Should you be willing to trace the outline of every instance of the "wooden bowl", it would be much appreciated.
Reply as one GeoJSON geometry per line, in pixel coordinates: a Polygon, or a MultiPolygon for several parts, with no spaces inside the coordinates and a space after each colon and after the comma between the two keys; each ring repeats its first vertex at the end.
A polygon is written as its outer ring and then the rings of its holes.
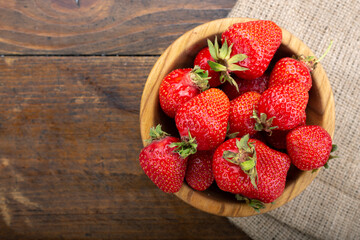
{"type": "MultiPolygon", "coordinates": [[[[255,19],[243,18],[227,18],[209,22],[199,26],[185,33],[170,45],[157,61],[149,75],[142,94],[140,113],[140,122],[141,136],[145,147],[145,140],[149,138],[149,129],[158,124],[162,124],[164,130],[173,135],[178,136],[174,120],[166,116],[161,110],[158,97],[158,92],[161,81],[165,76],[173,70],[179,68],[192,67],[197,52],[207,45],[206,39],[208,38],[214,41],[216,34],[220,40],[221,33],[234,23],[250,21],[255,19]]],[[[182,188],[175,195],[192,206],[201,210],[212,214],[224,216],[239,217],[249,216],[257,214],[253,209],[242,202],[237,201],[233,195],[222,191],[217,187],[215,183],[207,190],[202,192],[194,190],[184,182],[182,188]]],[[[325,72],[320,63],[312,73],[313,79],[313,86],[309,93],[309,101],[307,109],[307,124],[312,124],[319,125],[326,129],[333,138],[335,119],[334,101],[331,87],[325,72]]],[[[279,207],[288,202],[301,193],[313,180],[319,172],[301,171],[292,166],[289,171],[286,186],[282,195],[272,204],[266,204],[266,208],[261,210],[261,214],[279,207]]],[[[282,28],[282,44],[273,59],[279,59],[280,57],[296,55],[315,56],[309,48],[304,43],[289,32],[282,28]]]]}

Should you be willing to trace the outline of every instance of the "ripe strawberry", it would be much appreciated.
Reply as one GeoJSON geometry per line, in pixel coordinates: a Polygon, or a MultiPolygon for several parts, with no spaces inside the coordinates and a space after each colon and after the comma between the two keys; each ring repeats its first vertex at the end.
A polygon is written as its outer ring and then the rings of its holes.
{"type": "Polygon", "coordinates": [[[212,161],[213,151],[199,151],[194,154],[189,156],[187,166],[185,177],[187,183],[194,189],[199,191],[203,191],[210,187],[214,180],[214,177],[212,171],[212,161]]]}
{"type": "Polygon", "coordinates": [[[251,199],[257,199],[264,203],[272,202],[281,195],[285,187],[286,177],[288,171],[290,167],[290,158],[284,153],[279,152],[270,148],[260,141],[255,139],[249,139],[249,135],[246,135],[242,138],[236,138],[227,140],[216,149],[213,158],[213,172],[216,183],[221,190],[244,196],[251,199]]]}
{"type": "Polygon", "coordinates": [[[265,20],[260,20],[256,21],[252,21],[243,23],[235,23],[222,33],[222,43],[227,42],[228,46],[233,44],[232,49],[231,56],[239,53],[247,55],[247,58],[243,61],[237,64],[240,66],[249,69],[245,71],[234,71],[234,74],[243,79],[250,80],[257,78],[263,75],[275,53],[281,44],[282,36],[282,30],[274,22],[265,20]]]}
{"type": "Polygon", "coordinates": [[[307,56],[309,57],[302,56],[290,58],[288,57],[283,58],[276,62],[276,63],[270,74],[269,88],[280,84],[284,84],[288,83],[295,82],[303,84],[306,90],[309,91],[312,86],[312,80],[311,73],[322,58],[327,54],[331,47],[332,41],[329,46],[323,55],[322,55],[317,61],[314,56],[307,56]]]}
{"type": "Polygon", "coordinates": [[[230,102],[229,129],[228,132],[229,134],[238,133],[236,136],[241,137],[247,134],[253,135],[257,132],[255,129],[255,124],[256,122],[254,118],[252,118],[254,110],[257,110],[259,100],[261,95],[256,92],[247,92],[232,100],[230,102]]]}
{"type": "Polygon", "coordinates": [[[197,55],[194,61],[194,65],[199,65],[203,69],[208,71],[211,78],[209,82],[210,87],[216,87],[220,85],[226,81],[233,85],[237,88],[234,80],[230,73],[233,71],[243,71],[247,69],[234,64],[244,60],[247,56],[243,54],[237,54],[230,57],[231,53],[232,46],[228,46],[226,42],[220,48],[216,37],[214,44],[208,39],[208,46],[200,51],[197,55]]]}
{"type": "Polygon", "coordinates": [[[292,58],[287,57],[279,60],[275,65],[272,71],[271,71],[269,83],[269,88],[275,86],[288,83],[295,82],[303,84],[306,90],[309,91],[312,85],[312,78],[310,72],[311,70],[309,66],[303,61],[292,58]]]}
{"type": "Polygon", "coordinates": [[[325,166],[329,159],[333,148],[332,141],[331,137],[327,131],[321,127],[316,125],[308,125],[306,126],[300,126],[290,131],[286,138],[287,151],[290,157],[293,164],[298,168],[305,171],[317,169],[323,166],[325,166]]]}
{"type": "Polygon", "coordinates": [[[228,82],[225,82],[221,87],[221,88],[229,98],[231,100],[232,100],[243,94],[243,93],[252,91],[253,92],[257,92],[261,94],[263,92],[267,89],[269,79],[269,75],[265,73],[264,75],[260,76],[260,77],[250,81],[242,79],[239,78],[235,76],[234,78],[237,85],[239,91],[237,91],[236,87],[228,82]]]}
{"type": "Polygon", "coordinates": [[[279,130],[289,130],[299,125],[303,120],[307,103],[308,101],[309,95],[302,85],[297,83],[288,83],[290,84],[279,85],[269,88],[263,92],[261,96],[259,101],[258,112],[261,115],[259,116],[255,112],[254,117],[257,122],[256,126],[257,130],[263,130],[271,132],[271,130],[275,128],[279,130]]]}
{"type": "Polygon", "coordinates": [[[150,129],[151,143],[142,149],[140,153],[139,158],[140,164],[146,175],[163,191],[169,193],[174,193],[178,191],[181,187],[183,183],[184,178],[186,169],[187,158],[182,158],[179,153],[174,152],[176,147],[170,145],[174,143],[180,142],[180,139],[174,137],[168,136],[168,134],[162,131],[160,125],[156,126],[158,127],[150,129]]]}
{"type": "Polygon", "coordinates": [[[215,88],[210,89],[205,91],[194,97],[180,107],[176,113],[175,120],[176,125],[181,137],[186,139],[190,133],[192,137],[194,137],[197,144],[197,150],[211,150],[215,148],[223,142],[226,136],[227,126],[229,116],[230,102],[227,96],[220,90],[215,88]]]}
{"type": "Polygon", "coordinates": [[[197,95],[201,92],[209,88],[208,83],[208,73],[196,66],[193,69],[189,68],[181,69],[177,69],[171,72],[162,80],[159,91],[159,97],[160,105],[162,109],[166,114],[172,118],[174,118],[177,110],[182,104],[186,102],[193,97],[197,95]]]}

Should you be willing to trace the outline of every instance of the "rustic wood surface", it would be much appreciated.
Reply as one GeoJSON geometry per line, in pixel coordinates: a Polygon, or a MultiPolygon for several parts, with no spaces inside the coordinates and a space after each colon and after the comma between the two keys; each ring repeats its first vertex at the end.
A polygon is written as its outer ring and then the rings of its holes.
{"type": "Polygon", "coordinates": [[[11,0],[0,2],[0,52],[4,54],[16,54],[37,55],[41,54],[72,55],[97,55],[101,54],[112,55],[158,55],[174,40],[186,31],[200,24],[210,20],[225,17],[231,8],[235,4],[236,0],[147,0],[78,0],[79,5],[76,4],[76,0],[11,0]]]}
{"type": "Polygon", "coordinates": [[[161,192],[144,174],[137,161],[138,155],[142,146],[139,127],[139,112],[141,95],[147,76],[158,57],[171,42],[186,31],[202,23],[226,16],[236,0],[217,1],[213,0],[172,1],[162,0],[135,1],[95,0],[79,0],[79,5],[73,0],[11,0],[0,2],[0,239],[250,239],[243,232],[230,224],[226,218],[210,215],[188,205],[175,196],[161,192]]]}

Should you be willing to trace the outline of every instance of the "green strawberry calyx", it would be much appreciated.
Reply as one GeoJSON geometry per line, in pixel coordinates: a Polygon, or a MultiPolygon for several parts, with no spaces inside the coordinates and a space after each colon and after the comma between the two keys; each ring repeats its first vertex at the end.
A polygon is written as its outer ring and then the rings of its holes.
{"type": "Polygon", "coordinates": [[[264,113],[260,113],[260,117],[258,114],[256,110],[254,108],[253,112],[253,116],[252,114],[251,118],[255,119],[255,130],[258,131],[264,131],[268,132],[271,136],[273,130],[279,127],[277,126],[272,126],[274,117],[272,117],[268,119],[267,115],[264,113]]]}
{"type": "Polygon", "coordinates": [[[196,65],[190,72],[190,77],[193,83],[199,88],[201,92],[206,90],[210,88],[209,81],[208,81],[211,77],[208,76],[208,71],[206,71],[202,69],[198,66],[196,65]]]}
{"type": "Polygon", "coordinates": [[[197,151],[197,144],[195,138],[192,137],[189,130],[188,131],[188,135],[187,137],[183,137],[181,142],[175,142],[171,144],[170,143],[170,147],[175,147],[174,152],[178,153],[184,159],[191,155],[196,153],[197,151]]]}
{"type": "Polygon", "coordinates": [[[333,43],[333,41],[331,40],[329,45],[322,56],[320,58],[316,59],[315,56],[307,56],[301,55],[297,57],[295,55],[294,58],[306,65],[310,71],[313,71],[316,67],[319,62],[327,55],[330,50],[333,43]]]}
{"type": "Polygon", "coordinates": [[[159,124],[155,127],[151,127],[150,130],[149,135],[150,137],[151,138],[146,140],[147,143],[151,143],[152,141],[159,140],[167,136],[169,136],[169,134],[163,131],[162,128],[161,124],[159,124]]]}
{"type": "Polygon", "coordinates": [[[237,200],[241,201],[245,201],[247,205],[248,205],[253,208],[256,212],[260,213],[260,210],[265,208],[265,204],[259,200],[255,199],[251,199],[243,196],[239,194],[236,194],[235,196],[237,200]]]}
{"type": "Polygon", "coordinates": [[[244,136],[240,139],[241,140],[236,139],[236,145],[238,149],[238,151],[237,152],[229,151],[224,151],[223,154],[223,158],[229,162],[237,165],[241,168],[243,172],[249,176],[251,182],[255,189],[257,189],[258,175],[257,176],[256,163],[256,152],[253,143],[249,142],[249,134],[248,134],[244,136]]]}
{"type": "Polygon", "coordinates": [[[223,83],[227,81],[236,87],[237,91],[239,91],[238,86],[236,82],[230,74],[231,72],[236,71],[243,71],[248,70],[248,68],[242,67],[235,63],[241,62],[246,59],[248,55],[242,54],[237,54],[231,57],[230,57],[232,49],[233,43],[229,47],[226,40],[226,38],[223,44],[220,49],[216,36],[215,39],[214,44],[208,39],[207,41],[209,49],[210,54],[215,61],[207,61],[212,70],[216,71],[221,73],[220,78],[220,82],[223,83]]]}

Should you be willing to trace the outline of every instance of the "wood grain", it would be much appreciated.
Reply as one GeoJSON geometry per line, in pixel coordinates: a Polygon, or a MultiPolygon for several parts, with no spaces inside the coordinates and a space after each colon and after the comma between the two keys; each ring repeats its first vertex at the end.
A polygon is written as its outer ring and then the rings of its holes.
{"type": "MultiPolygon", "coordinates": [[[[231,24],[238,22],[243,22],[253,20],[246,18],[229,18],[225,19],[220,19],[201,25],[186,33],[179,38],[171,45],[166,50],[157,61],[149,75],[144,90],[141,101],[140,115],[141,133],[144,145],[147,145],[144,140],[148,138],[149,129],[154,126],[160,123],[166,132],[176,132],[176,125],[167,117],[165,117],[160,107],[158,97],[158,91],[161,81],[168,73],[177,68],[192,66],[194,57],[199,50],[206,46],[206,39],[214,39],[217,34],[219,39],[221,33],[227,29],[231,24]]],[[[180,191],[174,194],[191,205],[207,212],[223,216],[244,217],[258,214],[250,207],[244,203],[236,201],[233,195],[227,194],[215,188],[202,192],[192,190],[187,184],[184,184],[180,191]]],[[[312,89],[309,93],[309,102],[307,106],[307,123],[319,125],[323,127],[333,136],[335,127],[335,116],[334,101],[331,87],[328,80],[325,72],[321,65],[318,65],[316,70],[312,73],[313,81],[313,85],[312,89]]],[[[260,211],[263,213],[275,209],[287,203],[299,194],[309,185],[319,172],[311,173],[311,171],[304,172],[294,168],[289,171],[286,186],[282,195],[272,204],[266,204],[266,208],[260,211]]],[[[282,56],[302,55],[309,56],[315,56],[307,46],[300,40],[284,29],[282,29],[282,43],[274,59],[277,59],[282,56]]]]}
{"type": "Polygon", "coordinates": [[[219,18],[225,17],[237,0],[224,0],[220,1],[214,0],[185,0],[181,1],[175,0],[124,0],[120,1],[110,0],[79,0],[79,7],[74,0],[9,0],[11,1],[0,1],[0,54],[9,55],[120,55],[159,55],[174,40],[186,31],[202,23],[219,18]]]}
{"type": "Polygon", "coordinates": [[[146,78],[157,57],[0,57],[0,239],[213,239],[250,239],[240,230],[235,228],[224,218],[205,213],[194,208],[183,202],[173,195],[161,192],[144,174],[138,163],[138,155],[142,146],[139,127],[139,113],[140,99],[146,78]]]}

